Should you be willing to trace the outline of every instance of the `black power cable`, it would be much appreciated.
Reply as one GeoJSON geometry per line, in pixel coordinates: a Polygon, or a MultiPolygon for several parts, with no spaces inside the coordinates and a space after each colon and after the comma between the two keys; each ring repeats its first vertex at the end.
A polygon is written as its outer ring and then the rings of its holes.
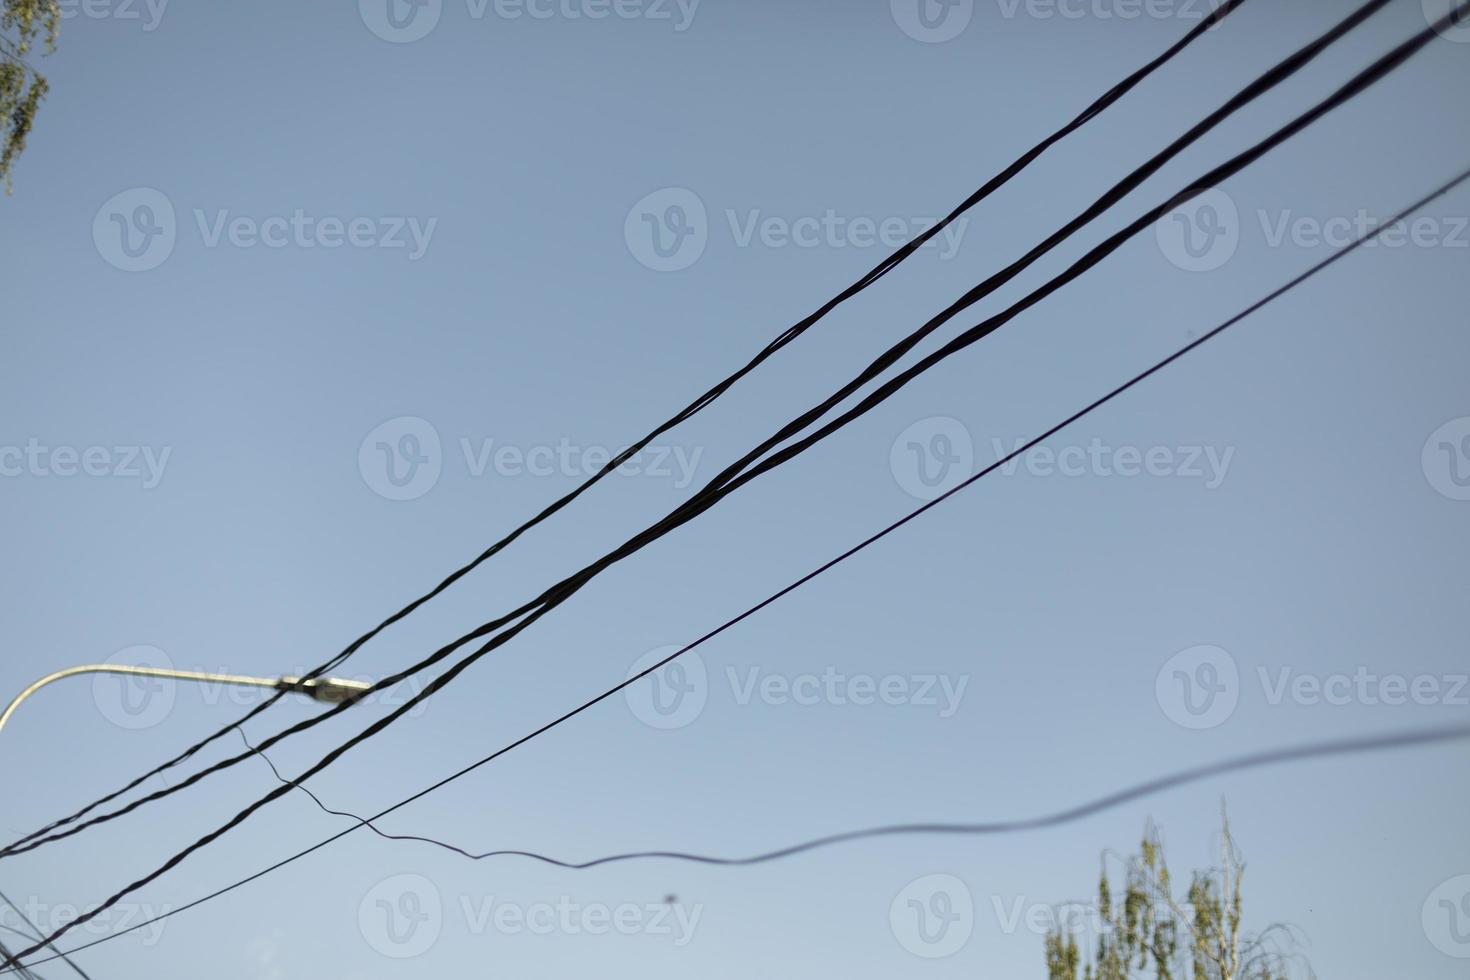
{"type": "MultiPolygon", "coordinates": [[[[1100,114],[1246,2],[1242,0],[1227,0],[1167,50],[1104,93],[1075,118],[1043,140],[982,186],[939,223],[913,239],[817,310],[782,333],[739,370],[711,388],[691,404],[609,461],[599,472],[531,518],[431,589],[367,632],[327,662],[305,675],[304,680],[319,677],[341,665],[366,643],[452,586],[455,582],[517,540],[521,535],[548,519],[662,435],[696,415],[761,364],[841,305],[876,282],[968,211],[1002,187],[1054,145],[1100,114]]],[[[134,790],[154,776],[182,764],[240,724],[249,721],[276,703],[284,692],[278,692],[231,725],[227,725],[119,789],[92,802],[81,809],[19,839],[0,851],[0,857],[16,853],[19,846],[81,819],[94,810],[134,790]]]]}
{"type": "MultiPolygon", "coordinates": [[[[403,705],[336,748],[296,779],[300,783],[326,768],[357,745],[369,739],[457,678],[463,671],[561,603],[598,572],[698,514],[764,471],[783,462],[875,406],[938,362],[971,345],[1089,269],[1168,211],[1171,203],[1158,206],[1092,250],[1070,268],[1005,311],[971,328],[867,396],[862,402],[805,439],[782,450],[723,487],[726,474],[711,483],[720,488],[704,501],[694,500],[676,509],[675,513],[569,580],[565,586],[550,590],[543,606],[489,641],[434,680],[403,705]]],[[[1255,146],[1213,170],[1170,200],[1186,200],[1230,177],[1335,108],[1356,96],[1396,69],[1470,11],[1470,0],[1462,0],[1453,12],[1391,50],[1319,104],[1255,146]]],[[[266,806],[290,792],[290,786],[281,786],[259,798],[222,825],[171,856],[159,867],[131,883],[47,938],[53,940],[100,914],[133,892],[158,879],[196,852],[208,846],[266,806]]],[[[21,952],[22,957],[36,951],[39,946],[21,952]]]]}
{"type": "Polygon", "coordinates": [[[715,866],[749,866],[762,864],[842,844],[887,837],[947,835],[983,836],[1049,828],[1072,822],[1160,792],[1223,775],[1292,761],[1421,746],[1470,739],[1470,723],[1411,730],[1376,736],[1363,736],[1330,740],[1273,749],[1232,757],[1210,764],[1181,770],[1051,814],[1033,818],[975,823],[933,822],[886,825],[811,838],[779,849],[743,857],[729,857],[666,850],[619,853],[579,862],[560,859],[538,852],[506,849],[476,853],[436,839],[415,835],[390,834],[373,825],[372,819],[327,807],[309,788],[287,781],[264,753],[258,753],[278,779],[306,793],[324,813],[353,819],[357,824],[351,830],[364,826],[385,840],[430,844],[476,862],[505,857],[521,857],[568,870],[586,870],[615,863],[659,859],[715,866]]]}
{"type": "MultiPolygon", "coordinates": [[[[27,929],[11,929],[14,934],[23,938],[27,942],[43,938],[43,934],[37,925],[28,918],[18,905],[9,898],[4,892],[0,890],[0,901],[11,908],[27,929]]],[[[48,944],[47,948],[51,950],[74,972],[83,980],[91,980],[88,974],[79,966],[69,958],[69,954],[62,951],[53,944],[48,944]]]]}
{"type": "MultiPolygon", "coordinates": [[[[785,450],[741,476],[739,472],[788,437],[793,436],[887,369],[934,331],[1011,280],[1138,187],[1180,153],[1226,119],[1302,69],[1329,46],[1383,7],[1390,0],[1369,0],[1334,27],[1269,70],[1187,132],[1125,177],[1083,212],[1021,258],[977,286],[917,330],[887,350],[852,381],[742,457],[672,513],[608,556],[557,584],[529,603],[456,639],[407,670],[380,679],[371,690],[383,690],[443,660],[473,640],[480,639],[525,616],[525,620],[469,656],[466,665],[506,641],[566,599],[604,569],[691,520],[755,477],[796,455],[873,405],[869,404],[796,446],[785,450]]],[[[249,752],[224,759],[174,785],[66,829],[16,843],[0,853],[0,857],[26,852],[121,817],[250,759],[249,752]]],[[[287,738],[321,724],[352,705],[348,701],[327,712],[297,724],[265,740],[260,747],[267,750],[287,738]]],[[[1159,215],[1190,193],[1186,191],[1158,209],[1159,215]]],[[[1115,238],[1109,252],[1138,228],[1115,238]]],[[[1012,316],[1025,307],[1018,305],[1009,311],[1012,316]]],[[[1302,126],[1317,118],[1309,114],[1302,126]]],[[[1153,220],[1146,216],[1137,227],[1153,220]]],[[[997,320],[985,332],[1005,321],[997,320]]]]}
{"type": "MultiPolygon", "coordinates": [[[[1243,310],[942,494],[703,636],[538,729],[362,821],[249,876],[170,911],[68,951],[74,954],[196,907],[260,879],[430,795],[612,697],[746,619],[912,521],[1179,360],[1315,276],[1470,179],[1469,168],[1379,226],[1351,242],[1243,310]]],[[[908,833],[1006,833],[1055,826],[1074,821],[1133,800],[1211,776],[1288,761],[1386,749],[1414,747],[1470,738],[1470,726],[1464,724],[1318,743],[1248,755],[1157,779],[1046,817],[970,825],[914,824],[836,835],[756,857],[768,861],[862,836],[908,833]]],[[[16,960],[40,950],[35,946],[0,964],[0,974],[18,967],[16,960]]],[[[753,863],[754,859],[734,859],[729,863],[753,863]]],[[[282,789],[286,793],[299,782],[288,782],[282,789]]],[[[1470,11],[1470,6],[1462,5],[1456,15],[1470,11]]],[[[31,966],[51,961],[54,957],[34,961],[31,966]]]]}

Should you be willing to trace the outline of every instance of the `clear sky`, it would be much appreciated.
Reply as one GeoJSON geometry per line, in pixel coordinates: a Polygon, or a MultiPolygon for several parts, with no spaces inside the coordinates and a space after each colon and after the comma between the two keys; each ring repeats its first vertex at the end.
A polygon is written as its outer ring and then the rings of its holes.
{"type": "MultiPolygon", "coordinates": [[[[0,215],[0,480],[5,696],[55,668],[109,659],[271,675],[312,667],[544,505],[879,261],[891,240],[935,217],[1197,22],[1201,1],[962,2],[952,9],[887,0],[534,2],[176,3],[69,3],[48,100],[0,215]]],[[[706,646],[678,682],[611,702],[385,821],[385,830],[578,859],[645,847],[744,855],[830,832],[895,821],[1000,819],[1043,813],[1176,768],[1281,743],[1466,719],[1470,436],[1465,299],[1470,191],[1437,202],[1415,233],[1356,255],[996,476],[706,646]]],[[[1222,796],[1246,859],[1247,926],[1292,923],[1321,977],[1463,977],[1470,948],[1464,746],[1258,771],[1181,789],[1057,830],[993,839],[888,839],[739,870],[650,862],[573,873],[513,858],[482,863],[361,833],[217,901],[78,957],[95,980],[668,977],[1026,978],[1044,974],[1037,909],[1094,894],[1100,852],[1132,848],[1150,817],[1163,829],[1176,875],[1213,862],[1222,796]],[[961,919],[923,928],[908,901],[961,919]]],[[[1226,185],[1226,196],[1134,240],[1097,269],[828,441],[612,571],[408,718],[312,782],[330,805],[365,813],[387,806],[618,682],[648,652],[689,641],[1067,414],[1323,257],[1343,230],[1391,213],[1470,164],[1470,44],[1451,37],[1226,185]]],[[[360,653],[345,673],[377,677],[523,601],[658,517],[964,290],[1028,248],[1257,74],[1347,14],[1349,0],[1256,0],[869,292],[825,321],[648,455],[360,653]]],[[[238,695],[213,688],[129,689],[80,679],[38,694],[0,736],[1,829],[14,838],[117,786],[244,710],[238,695]]],[[[0,863],[0,887],[47,927],[113,892],[277,784],[257,762],[77,839],[0,863]]],[[[1426,21],[1421,0],[1397,0],[1303,73],[1211,134],[1094,227],[981,306],[992,312],[1191,179],[1298,113],[1426,21]]],[[[66,944],[194,899],[343,827],[298,794],[263,813],[66,944]]],[[[379,701],[279,747],[273,759],[294,774],[385,709],[379,701]]],[[[257,739],[318,709],[293,701],[250,727],[257,739]]]]}

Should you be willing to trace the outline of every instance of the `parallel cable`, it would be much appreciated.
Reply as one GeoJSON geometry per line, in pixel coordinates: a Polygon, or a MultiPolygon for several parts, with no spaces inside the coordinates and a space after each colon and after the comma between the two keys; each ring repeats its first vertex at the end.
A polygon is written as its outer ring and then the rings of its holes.
{"type": "MultiPolygon", "coordinates": [[[[220,897],[322,849],[374,821],[378,821],[490,763],[612,697],[713,638],[721,634],[912,521],[1148,379],[1315,276],[1470,179],[1469,168],[1379,226],[1373,228],[1221,324],[1212,329],[943,493],[703,636],[530,733],[366,819],[249,876],[187,904],[113,934],[72,949],[73,953],[105,942],[220,897]]],[[[1422,732],[1390,737],[1380,745],[1411,745],[1465,737],[1470,728],[1457,726],[1450,735],[1443,730],[1432,736],[1422,732]]],[[[127,894],[154,879],[213,838],[209,838],[177,856],[161,871],[110,898],[99,909],[109,908],[127,894]]],[[[0,973],[18,965],[18,961],[45,948],[40,943],[0,963],[0,973]]],[[[84,920],[79,919],[50,935],[46,941],[52,942],[84,920]]],[[[1470,11],[1470,3],[1462,3],[1451,16],[1460,18],[1470,11]]],[[[1114,793],[1107,805],[1115,806],[1131,797],[1114,793]]],[[[300,779],[278,789],[280,795],[287,793],[300,779]]],[[[1166,780],[1155,783],[1162,787],[1173,785],[1166,780]]],[[[1081,816],[1097,810],[1084,807],[1081,816]]],[[[28,965],[49,962],[45,958],[28,965]]]]}
{"type": "MultiPolygon", "coordinates": [[[[420,608],[533,528],[551,517],[661,436],[696,415],[751,372],[846,301],[872,285],[975,206],[1002,187],[1054,145],[1096,117],[1241,6],[1247,0],[1224,0],[1220,6],[1167,50],[1105,92],[1076,117],[1036,145],[987,182],[938,223],[917,236],[817,310],[782,333],[740,369],[711,388],[690,405],[615,456],[601,470],[445,578],[439,584],[368,631],[327,662],[303,676],[311,680],[334,670],[380,633],[420,608]]],[[[22,838],[0,850],[0,858],[17,852],[17,847],[73,823],[144,784],[149,779],[186,762],[240,724],[250,721],[276,703],[284,692],[277,692],[238,721],[215,732],[120,788],[22,838]]]]}
{"type": "MultiPolygon", "coordinates": [[[[1021,258],[977,286],[872,362],[863,372],[817,406],[797,418],[726,469],[681,506],[613,552],[553,586],[528,603],[457,638],[408,669],[381,678],[368,693],[383,690],[446,659],[466,644],[522,620],[466,657],[440,681],[454,678],[463,668],[504,643],[571,596],[599,573],[706,511],[741,486],[805,450],[894,393],[889,388],[795,446],[787,448],[741,475],[755,460],[807,426],[887,369],[942,325],[1019,275],[1069,236],[1097,218],[1214,127],[1303,68],[1331,44],[1391,1],[1369,0],[1345,20],[1268,71],[1117,184],[1083,212],[1021,258]]],[[[1188,187],[1090,254],[1091,264],[1074,266],[1070,276],[1059,277],[1027,299],[1033,302],[1069,281],[1177,204],[1226,178],[1356,93],[1346,88],[1266,141],[1188,187]]],[[[228,757],[168,788],[154,792],[73,827],[0,850],[0,857],[26,852],[124,816],[251,758],[248,752],[228,757]]],[[[260,747],[267,750],[285,739],[327,721],[352,706],[348,701],[266,739],[260,747]]],[[[903,377],[902,383],[994,329],[1025,308],[1025,300],[987,324],[962,345],[946,347],[937,359],[925,361],[921,369],[903,377]]],[[[399,711],[348,744],[349,748],[402,716],[399,711]]],[[[443,686],[436,680],[409,702],[415,704],[443,686]]]]}
{"type": "MultiPolygon", "coordinates": [[[[675,514],[688,514],[675,524],[672,516],[597,563],[562,590],[552,590],[546,604],[489,641],[429,683],[403,705],[330,752],[295,780],[300,783],[325,769],[356,746],[374,736],[453,681],[473,663],[511,639],[574,593],[593,575],[660,536],[664,527],[687,521],[764,470],[779,464],[877,405],[934,364],[972,344],[1090,268],[1169,210],[1166,202],[1089,252],[1069,269],[1001,314],[977,325],[874,391],[855,407],[800,442],[782,450],[719,490],[709,502],[677,508],[675,514]]],[[[1470,0],[1463,0],[1451,15],[1400,44],[1323,102],[1264,140],[1186,188],[1186,199],[1234,174],[1317,119],[1371,86],[1437,37],[1439,31],[1470,10],[1470,0]]],[[[171,856],[159,867],[131,883],[94,908],[52,933],[51,940],[99,915],[124,897],[160,878],[196,852],[212,844],[260,810],[290,792],[290,786],[280,786],[250,804],[226,822],[171,856]]],[[[250,759],[248,751],[237,759],[250,759]]]]}
{"type": "MultiPolygon", "coordinates": [[[[29,930],[30,934],[25,929],[10,929],[14,934],[21,937],[27,942],[43,938],[43,934],[37,925],[28,918],[18,905],[9,898],[4,892],[0,890],[0,902],[14,910],[17,917],[29,930]]],[[[48,942],[47,948],[51,950],[74,972],[83,980],[91,980],[87,973],[71,959],[68,954],[62,951],[53,944],[48,942]]]]}

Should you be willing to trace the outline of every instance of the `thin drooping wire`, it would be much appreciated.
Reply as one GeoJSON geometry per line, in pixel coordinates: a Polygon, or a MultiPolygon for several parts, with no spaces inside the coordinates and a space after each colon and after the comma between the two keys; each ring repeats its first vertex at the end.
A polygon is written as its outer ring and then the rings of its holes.
{"type": "MultiPolygon", "coordinates": [[[[73,953],[107,942],[228,894],[302,859],[464,777],[638,683],[685,654],[736,625],[840,563],[902,527],[1184,357],[1315,276],[1470,179],[1469,168],[1389,220],[1354,240],[1231,318],[1140,373],[936,498],[688,645],[521,738],[362,821],[240,880],[153,918],[69,950],[73,953]]],[[[1001,833],[1059,825],[1183,783],[1241,769],[1316,756],[1423,745],[1468,737],[1470,726],[1452,726],[1289,749],[1226,761],[1204,769],[1166,777],[1051,816],[1031,820],[971,825],[971,833],[1001,833]]],[[[36,960],[31,965],[45,964],[55,957],[36,960]]],[[[7,959],[4,968],[16,965],[7,959]]]]}
{"type": "MultiPolygon", "coordinates": [[[[794,457],[890,395],[895,387],[812,436],[742,474],[756,459],[812,423],[900,359],[940,326],[1016,277],[1061,242],[1110,208],[1215,126],[1298,71],[1338,39],[1390,1],[1369,0],[1347,18],[1255,80],[1226,103],[1118,183],[1079,216],[1015,262],[977,286],[924,325],[879,356],[863,372],[817,406],[791,422],[725,470],[680,507],[617,550],[552,587],[519,608],[452,641],[408,669],[379,679],[371,691],[383,690],[446,659],[469,642],[489,635],[518,619],[523,620],[472,653],[442,680],[450,680],[462,669],[509,640],[572,595],[599,573],[706,511],[742,485],[794,457]]],[[[176,784],[64,830],[6,849],[0,856],[29,851],[129,814],[142,807],[198,783],[213,774],[247,761],[251,753],[242,753],[213,764],[176,784]]],[[[1097,253],[1097,260],[1187,197],[1211,186],[1252,161],[1244,155],[1155,209],[1097,253]]],[[[347,702],[265,739],[260,748],[268,749],[291,736],[325,722],[351,706],[347,702]]],[[[1299,120],[1297,130],[1341,102],[1323,106],[1299,120]]],[[[1010,318],[1002,315],[960,347],[967,346],[1010,318]]],[[[377,726],[347,745],[346,749],[382,729],[377,726]]],[[[416,702],[442,687],[438,681],[420,694],[416,702]]],[[[1257,148],[1257,157],[1276,144],[1268,141],[1257,148]]],[[[387,716],[384,726],[401,717],[401,712],[387,716]]],[[[1008,311],[1012,316],[1025,307],[1019,304],[1008,311]]],[[[960,348],[945,350],[945,358],[960,348]]]]}
{"type": "MultiPolygon", "coordinates": [[[[943,835],[981,836],[1042,829],[1073,822],[1135,800],[1189,784],[1236,772],[1294,761],[1427,745],[1470,738],[1470,722],[1380,735],[1327,740],[1245,754],[1155,778],[1055,813],[1031,818],[976,823],[942,822],[893,824],[816,837],[771,851],[743,857],[730,857],[666,850],[619,853],[579,862],[561,859],[539,852],[506,849],[476,853],[437,839],[414,835],[389,834],[376,827],[370,819],[327,807],[316,794],[303,785],[290,783],[264,753],[258,753],[278,779],[304,792],[322,810],[331,815],[350,818],[382,838],[393,841],[426,843],[476,862],[503,857],[521,857],[569,870],[586,870],[610,864],[641,860],[659,859],[718,866],[753,866],[843,844],[885,837],[943,835]]],[[[243,731],[239,732],[247,747],[252,747],[243,731]]]]}
{"type": "MultiPolygon", "coordinates": [[[[26,929],[10,929],[14,934],[29,942],[44,937],[38,926],[27,917],[20,907],[7,896],[4,892],[0,890],[0,902],[12,909],[26,929]]],[[[52,951],[74,972],[84,980],[91,980],[87,973],[72,960],[68,954],[62,951],[53,944],[48,943],[46,948],[52,951]]]]}
{"type": "MultiPolygon", "coordinates": [[[[740,369],[711,388],[684,409],[612,458],[601,470],[445,578],[439,584],[357,639],[341,652],[304,676],[308,679],[319,677],[341,665],[366,643],[452,586],[455,582],[516,541],[522,534],[546,521],[654,441],[704,409],[750,373],[837,308],[879,280],[958,219],[1010,181],[1054,145],[1092,120],[1240,7],[1247,0],[1224,0],[1218,8],[1168,49],[1101,95],[1076,117],[1037,144],[988,181],[937,224],[914,238],[828,302],[778,336],[740,369]]],[[[104,805],[136,789],[152,777],[186,762],[239,724],[249,721],[276,703],[285,692],[277,692],[238,721],[224,727],[113,792],[1,849],[0,857],[16,852],[15,847],[74,823],[104,805]]]]}
{"type": "MultiPolygon", "coordinates": [[[[784,449],[719,491],[728,493],[867,411],[939,361],[967,347],[1095,265],[1124,242],[1165,214],[1170,204],[1157,207],[1086,255],[1068,270],[1009,309],[970,329],[869,395],[860,404],[800,442],[784,449]]],[[[1372,85],[1437,37],[1440,29],[1452,22],[1448,17],[1398,46],[1322,103],[1254,147],[1206,175],[1171,201],[1185,200],[1232,175],[1326,113],[1372,85]]],[[[485,644],[436,679],[394,711],[328,753],[295,781],[302,782],[333,764],[340,756],[377,734],[450,683],[474,662],[515,636],[572,594],[592,575],[658,536],[657,526],[602,560],[578,583],[549,600],[546,605],[485,644]]],[[[261,809],[290,792],[285,785],[267,793],[220,826],[173,855],[159,867],[140,878],[52,934],[53,939],[99,915],[132,892],[160,878],[196,852],[212,844],[261,809]]],[[[1453,18],[1470,11],[1470,0],[1464,0],[1454,11],[1453,18]]]]}

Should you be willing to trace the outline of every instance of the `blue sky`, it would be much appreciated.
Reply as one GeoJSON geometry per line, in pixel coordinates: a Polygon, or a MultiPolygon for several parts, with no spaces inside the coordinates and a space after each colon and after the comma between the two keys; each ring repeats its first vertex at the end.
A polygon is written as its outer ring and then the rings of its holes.
{"type": "MultiPolygon", "coordinates": [[[[49,97],[0,219],[5,289],[0,414],[6,693],[62,666],[108,660],[276,676],[317,665],[693,398],[1197,22],[1201,2],[962,2],[949,11],[888,2],[572,1],[399,5],[96,3],[68,6],[49,97]]],[[[647,847],[746,855],[824,833],[895,821],[1004,819],[1046,812],[1173,769],[1279,743],[1463,720],[1470,459],[1464,297],[1470,191],[1440,200],[1405,234],[1363,250],[1134,392],[703,648],[684,674],[607,704],[385,821],[385,830],[578,858],[647,847]]],[[[1246,859],[1247,925],[1295,924],[1321,977],[1462,976],[1469,868],[1461,747],[1245,773],[1161,795],[1062,829],[1000,839],[884,839],[742,870],[641,862],[576,873],[513,859],[482,863],[361,833],[222,899],[78,957],[97,980],[195,974],[235,978],[820,976],[1042,976],[1041,909],[1093,895],[1100,851],[1132,848],[1150,817],[1162,828],[1176,873],[1212,863],[1222,796],[1246,859]],[[968,917],[934,944],[916,932],[908,900],[968,917]]],[[[378,811],[616,683],[651,652],[690,641],[1198,335],[1467,165],[1470,130],[1451,93],[1465,91],[1470,47],[1455,35],[1101,266],[819,446],[604,576],[432,701],[312,782],[329,805],[378,811]]],[[[1256,0],[953,229],[582,500],[360,653],[346,673],[377,677],[528,598],[648,524],[952,299],[1058,227],[1134,166],[1354,5],[1256,0]]],[[[17,837],[133,777],[254,703],[220,687],[135,689],[77,680],[39,694],[0,736],[5,833],[17,837]]],[[[103,898],[277,784],[253,763],[80,838],[0,863],[0,887],[46,925],[103,898]]],[[[1096,241],[1315,102],[1424,22],[1434,0],[1398,0],[1288,83],[1217,129],[1107,217],[941,333],[942,340],[1039,284],[1096,241]]],[[[343,827],[300,796],[278,803],[74,940],[192,900],[343,827]]],[[[297,773],[405,694],[402,689],[277,748],[276,765],[297,773]]],[[[289,702],[250,727],[257,739],[317,709],[289,702]]]]}

